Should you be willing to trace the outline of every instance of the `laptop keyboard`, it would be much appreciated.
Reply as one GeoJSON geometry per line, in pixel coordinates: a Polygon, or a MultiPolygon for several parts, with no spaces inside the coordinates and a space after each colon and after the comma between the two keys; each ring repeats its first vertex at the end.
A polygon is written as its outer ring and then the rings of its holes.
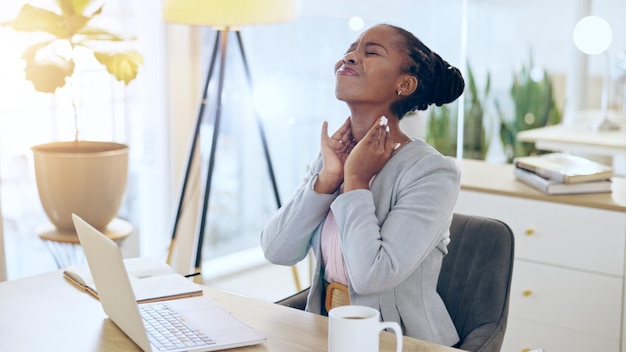
{"type": "Polygon", "coordinates": [[[166,303],[143,305],[138,305],[150,342],[160,350],[173,350],[198,347],[201,346],[209,346],[215,344],[213,340],[186,320],[183,316],[166,303]]]}

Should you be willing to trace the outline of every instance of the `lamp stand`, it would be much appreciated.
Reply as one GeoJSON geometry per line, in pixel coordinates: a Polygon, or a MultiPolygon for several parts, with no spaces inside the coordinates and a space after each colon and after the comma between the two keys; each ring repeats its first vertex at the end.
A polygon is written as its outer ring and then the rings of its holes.
{"type": "MultiPolygon", "coordinates": [[[[228,38],[231,31],[235,33],[245,71],[246,78],[250,88],[253,87],[248,63],[246,57],[240,31],[227,28],[217,30],[210,62],[197,115],[193,137],[191,144],[173,228],[172,237],[168,255],[168,263],[171,258],[175,240],[184,205],[184,201],[190,177],[192,164],[197,147],[199,136],[207,102],[209,84],[211,82],[218,54],[220,62],[220,69],[218,75],[218,81],[216,101],[217,105],[213,119],[213,127],[210,152],[208,159],[208,164],[203,193],[200,219],[196,229],[198,233],[194,263],[196,272],[200,272],[202,247],[207,221],[206,221],[214,167],[217,142],[219,136],[222,107],[222,96],[224,84],[228,38]]],[[[259,115],[255,110],[257,125],[262,143],[263,151],[274,193],[277,208],[281,208],[281,203],[262,121],[259,115]]],[[[296,287],[300,290],[296,268],[292,266],[296,287]]]]}
{"type": "Polygon", "coordinates": [[[611,77],[610,70],[611,70],[610,63],[610,59],[609,55],[607,51],[604,52],[605,58],[605,71],[603,76],[601,101],[601,105],[600,118],[591,125],[591,129],[594,131],[607,131],[620,130],[620,125],[609,119],[608,108],[609,91],[610,77],[611,77]]]}

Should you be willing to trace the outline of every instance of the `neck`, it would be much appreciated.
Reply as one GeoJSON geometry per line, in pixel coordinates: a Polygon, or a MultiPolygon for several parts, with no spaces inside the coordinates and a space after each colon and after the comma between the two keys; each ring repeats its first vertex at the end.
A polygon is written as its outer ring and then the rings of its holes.
{"type": "Polygon", "coordinates": [[[389,119],[390,129],[391,125],[397,123],[398,119],[392,116],[388,109],[383,109],[373,106],[366,106],[355,104],[348,104],[351,113],[350,116],[352,133],[356,141],[360,141],[381,116],[385,116],[389,119]]]}
{"type": "Polygon", "coordinates": [[[399,120],[396,116],[391,114],[388,110],[384,111],[369,110],[371,109],[362,110],[351,107],[351,113],[350,117],[352,134],[357,142],[361,140],[367,133],[372,126],[378,121],[381,116],[386,116],[388,119],[388,123],[392,140],[395,143],[404,143],[410,139],[400,128],[399,120]]]}

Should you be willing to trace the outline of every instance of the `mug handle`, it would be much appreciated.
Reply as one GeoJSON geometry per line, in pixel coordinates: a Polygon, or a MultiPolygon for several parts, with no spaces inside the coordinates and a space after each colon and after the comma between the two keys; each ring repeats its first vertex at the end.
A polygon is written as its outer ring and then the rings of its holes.
{"type": "Polygon", "coordinates": [[[388,328],[393,330],[395,334],[396,338],[396,351],[398,352],[402,352],[403,346],[403,336],[402,331],[398,323],[396,322],[381,322],[380,324],[379,322],[380,331],[381,331],[388,328]]]}

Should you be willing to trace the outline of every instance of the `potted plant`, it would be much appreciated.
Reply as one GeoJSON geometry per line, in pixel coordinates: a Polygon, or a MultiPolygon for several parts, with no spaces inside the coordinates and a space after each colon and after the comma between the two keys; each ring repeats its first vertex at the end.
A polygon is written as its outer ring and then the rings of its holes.
{"type": "MultiPolygon", "coordinates": [[[[128,165],[128,146],[120,143],[81,140],[79,133],[79,106],[72,91],[72,102],[75,132],[73,141],[47,143],[32,147],[34,157],[37,186],[42,205],[49,219],[60,231],[73,233],[74,229],[70,214],[75,212],[95,227],[102,229],[117,216],[126,188],[128,165]]],[[[78,52],[88,53],[116,79],[126,85],[135,79],[144,58],[136,51],[125,48],[121,50],[111,47],[135,39],[125,37],[92,25],[92,20],[102,13],[104,6],[93,0],[56,0],[54,11],[26,4],[22,7],[16,18],[3,24],[17,31],[46,33],[46,39],[26,48],[20,57],[25,63],[25,79],[32,82],[35,91],[53,94],[64,87],[71,90],[76,67],[81,64],[78,52]]]]}
{"type": "Polygon", "coordinates": [[[528,63],[523,65],[519,72],[515,73],[510,91],[510,96],[512,100],[514,111],[510,113],[502,107],[498,101],[495,102],[500,121],[500,136],[508,162],[512,162],[514,158],[531,155],[539,153],[534,143],[517,141],[517,134],[521,131],[543,127],[560,123],[562,119],[562,111],[557,105],[554,95],[551,77],[545,70],[541,69],[538,75],[533,75],[533,69],[537,70],[530,55],[528,63]]]}

